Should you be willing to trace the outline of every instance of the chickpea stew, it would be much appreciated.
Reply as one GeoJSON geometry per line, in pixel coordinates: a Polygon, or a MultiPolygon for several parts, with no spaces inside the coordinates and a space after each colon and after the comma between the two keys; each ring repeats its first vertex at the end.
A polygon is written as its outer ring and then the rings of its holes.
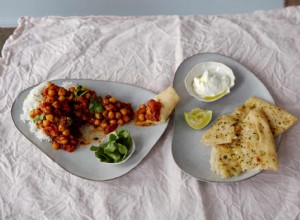
{"type": "Polygon", "coordinates": [[[79,144],[79,140],[82,135],[79,129],[81,126],[88,125],[103,129],[103,133],[107,134],[113,131],[118,127],[130,122],[134,117],[134,112],[130,103],[123,102],[109,95],[102,97],[97,95],[95,91],[91,90],[84,86],[74,86],[67,89],[58,86],[53,83],[48,82],[42,92],[43,100],[38,107],[30,111],[30,117],[40,130],[41,128],[44,133],[50,137],[52,141],[52,145],[53,149],[62,149],[71,152],[75,150],[79,144]]]}

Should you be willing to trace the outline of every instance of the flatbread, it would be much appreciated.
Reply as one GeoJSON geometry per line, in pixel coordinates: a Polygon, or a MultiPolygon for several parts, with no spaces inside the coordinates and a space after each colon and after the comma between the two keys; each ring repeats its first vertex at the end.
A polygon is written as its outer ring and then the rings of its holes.
{"type": "Polygon", "coordinates": [[[235,132],[235,126],[237,125],[238,121],[236,118],[230,115],[224,115],[220,116],[212,126],[212,127],[205,132],[202,137],[202,143],[209,145],[215,145],[220,144],[231,143],[237,136],[235,132]]]}
{"type": "Polygon", "coordinates": [[[274,105],[267,102],[256,97],[251,97],[242,105],[236,108],[234,112],[230,114],[221,116],[218,119],[202,136],[201,142],[208,145],[212,145],[230,143],[230,139],[231,141],[237,135],[232,132],[234,128],[236,133],[239,127],[239,122],[243,121],[251,110],[257,109],[261,109],[264,113],[268,121],[272,134],[276,137],[285,131],[297,122],[297,118],[291,114],[284,110],[274,105]]]}
{"type": "Polygon", "coordinates": [[[276,137],[288,129],[297,122],[297,118],[286,111],[274,105],[256,97],[251,97],[242,105],[236,108],[233,113],[219,117],[217,121],[204,133],[201,141],[206,144],[212,145],[212,148],[210,162],[212,171],[225,178],[239,175],[245,171],[256,170],[278,170],[278,162],[274,138],[276,137]]]}
{"type": "Polygon", "coordinates": [[[157,95],[154,98],[155,101],[158,101],[162,103],[162,107],[160,113],[160,119],[158,123],[161,124],[166,122],[170,115],[173,111],[180,100],[180,98],[173,87],[168,87],[168,88],[157,95]]]}
{"type": "Polygon", "coordinates": [[[212,171],[213,171],[225,178],[240,175],[242,172],[254,170],[278,170],[278,162],[273,134],[272,133],[267,118],[261,109],[252,109],[241,123],[240,122],[241,130],[239,136],[230,143],[222,144],[213,146],[212,149],[210,162],[212,171]]]}
{"type": "Polygon", "coordinates": [[[297,122],[297,118],[288,112],[280,108],[279,107],[267,102],[256,97],[251,97],[241,106],[238,107],[233,114],[234,117],[238,118],[238,120],[242,121],[248,114],[250,110],[255,109],[262,109],[267,118],[272,132],[274,136],[275,137],[276,137],[285,131],[297,122]]]}
{"type": "Polygon", "coordinates": [[[155,100],[157,104],[161,106],[159,110],[159,108],[154,112],[149,106],[148,107],[150,99],[147,104],[147,105],[142,104],[135,112],[135,125],[140,126],[147,126],[159,124],[162,124],[166,122],[180,100],[180,98],[173,87],[168,87],[168,88],[160,93],[154,97],[153,98],[152,100],[155,100]]]}

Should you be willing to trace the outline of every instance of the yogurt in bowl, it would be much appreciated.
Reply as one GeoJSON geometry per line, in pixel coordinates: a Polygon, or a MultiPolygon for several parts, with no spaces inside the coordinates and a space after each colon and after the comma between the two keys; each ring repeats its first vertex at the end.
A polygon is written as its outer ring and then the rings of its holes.
{"type": "Polygon", "coordinates": [[[230,89],[234,86],[235,82],[235,77],[232,70],[227,66],[221,63],[215,62],[203,62],[196,65],[187,75],[185,79],[185,85],[187,90],[189,94],[201,101],[208,102],[216,101],[221,98],[230,93],[230,89]]]}

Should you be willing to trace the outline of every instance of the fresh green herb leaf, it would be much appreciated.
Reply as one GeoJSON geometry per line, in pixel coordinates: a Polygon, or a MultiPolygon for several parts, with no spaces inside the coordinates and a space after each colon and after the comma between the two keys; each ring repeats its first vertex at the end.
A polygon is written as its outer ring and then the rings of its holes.
{"type": "Polygon", "coordinates": [[[45,113],[42,113],[42,114],[35,117],[33,121],[33,122],[37,124],[38,123],[42,121],[44,119],[45,113]]]}
{"type": "Polygon", "coordinates": [[[111,153],[117,150],[117,145],[113,142],[109,142],[109,143],[104,149],[104,153],[109,154],[107,153],[111,153]]]}
{"type": "MultiPolygon", "coordinates": [[[[108,156],[104,153],[104,149],[100,147],[101,148],[96,147],[98,148],[96,152],[95,151],[95,156],[101,160],[101,161],[106,162],[113,162],[113,160],[108,156]]],[[[92,147],[94,147],[93,145],[92,147]]]]}
{"type": "Polygon", "coordinates": [[[66,125],[68,126],[72,125],[72,121],[73,123],[72,118],[68,117],[67,116],[66,123],[67,121],[66,125]]]}
{"type": "Polygon", "coordinates": [[[121,154],[117,151],[113,152],[106,153],[106,155],[113,159],[113,162],[118,163],[116,162],[120,162],[122,158],[121,154]]]}
{"type": "Polygon", "coordinates": [[[127,147],[121,144],[118,144],[118,150],[120,153],[120,154],[124,155],[128,154],[128,149],[126,148],[127,147]]]}
{"type": "Polygon", "coordinates": [[[101,113],[104,109],[103,105],[101,104],[100,100],[96,99],[92,100],[91,100],[89,104],[89,109],[91,113],[101,113]]]}
{"type": "Polygon", "coordinates": [[[129,131],[124,129],[120,129],[118,130],[117,130],[113,133],[109,135],[108,140],[107,142],[102,143],[98,146],[91,146],[90,150],[95,152],[95,156],[100,159],[100,161],[104,162],[113,163],[121,162],[123,160],[127,157],[131,147],[132,147],[132,141],[131,136],[129,131]]]}
{"type": "Polygon", "coordinates": [[[118,137],[114,134],[110,134],[109,139],[109,141],[115,141],[117,138],[118,137]]]}
{"type": "Polygon", "coordinates": [[[90,149],[92,151],[98,151],[99,149],[99,147],[95,146],[91,146],[90,149]]]}
{"type": "Polygon", "coordinates": [[[77,97],[79,97],[83,95],[89,91],[87,90],[86,86],[82,86],[80,85],[78,86],[77,86],[74,92],[74,95],[77,97]]]}

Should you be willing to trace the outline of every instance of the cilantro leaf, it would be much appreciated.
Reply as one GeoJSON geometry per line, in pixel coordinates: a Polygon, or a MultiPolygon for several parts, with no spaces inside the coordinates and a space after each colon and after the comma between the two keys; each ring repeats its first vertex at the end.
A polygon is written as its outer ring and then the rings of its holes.
{"type": "Polygon", "coordinates": [[[101,113],[104,109],[103,105],[101,104],[100,100],[96,99],[92,100],[91,100],[89,104],[89,109],[91,113],[101,113]]]}
{"type": "Polygon", "coordinates": [[[77,97],[79,97],[83,95],[89,91],[87,90],[86,86],[82,86],[80,85],[78,86],[77,86],[74,92],[74,95],[77,97]]]}
{"type": "Polygon", "coordinates": [[[43,114],[36,116],[33,120],[33,122],[37,124],[38,123],[42,121],[44,119],[45,113],[41,113],[43,114]]]}
{"type": "Polygon", "coordinates": [[[102,143],[98,146],[94,146],[90,147],[90,150],[95,152],[95,156],[100,159],[101,162],[115,163],[120,162],[125,159],[128,155],[132,146],[132,140],[130,134],[130,132],[124,129],[121,129],[117,130],[113,133],[109,135],[108,140],[107,142],[102,143]]]}
{"type": "Polygon", "coordinates": [[[121,144],[118,144],[118,150],[122,155],[126,155],[128,153],[128,149],[126,148],[127,147],[121,144]]]}
{"type": "Polygon", "coordinates": [[[118,137],[114,134],[110,134],[109,139],[109,141],[115,141],[117,138],[118,137]]]}

